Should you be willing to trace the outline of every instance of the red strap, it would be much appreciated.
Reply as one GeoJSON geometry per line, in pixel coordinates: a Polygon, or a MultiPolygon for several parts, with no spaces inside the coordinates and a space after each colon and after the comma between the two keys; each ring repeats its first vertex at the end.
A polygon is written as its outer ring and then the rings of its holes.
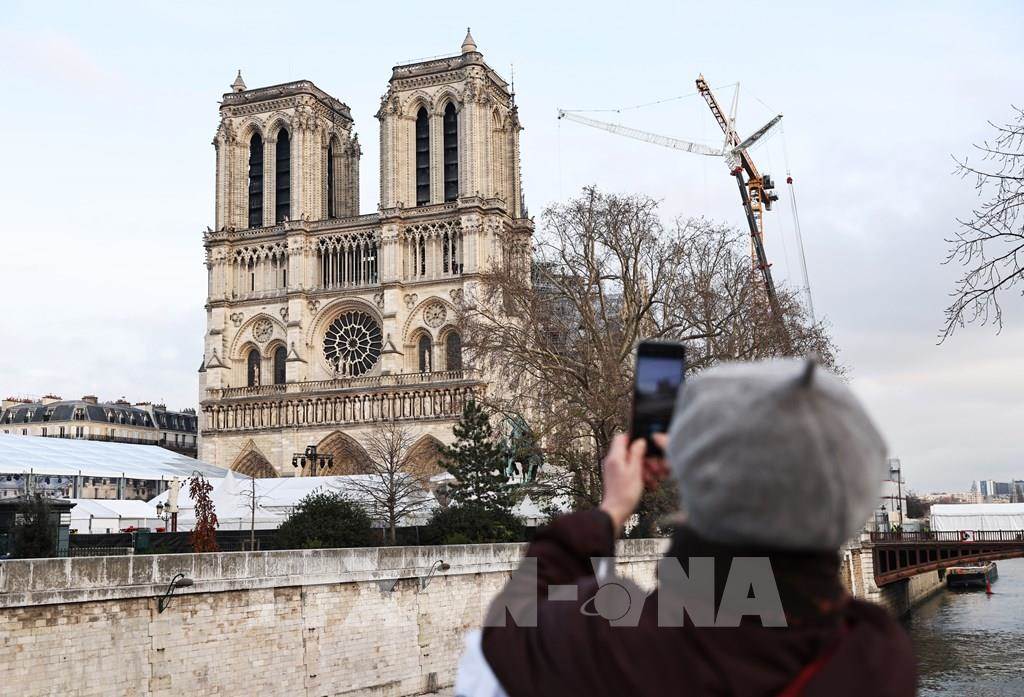
{"type": "Polygon", "coordinates": [[[801,697],[805,688],[814,676],[818,674],[837,651],[848,630],[845,622],[841,628],[839,637],[829,648],[813,661],[805,666],[795,678],[779,693],[777,697],[801,697]]]}
{"type": "Polygon", "coordinates": [[[792,682],[787,685],[777,697],[799,697],[803,694],[803,690],[810,681],[823,667],[832,656],[835,651],[835,646],[833,649],[814,660],[813,662],[805,666],[792,682]]]}

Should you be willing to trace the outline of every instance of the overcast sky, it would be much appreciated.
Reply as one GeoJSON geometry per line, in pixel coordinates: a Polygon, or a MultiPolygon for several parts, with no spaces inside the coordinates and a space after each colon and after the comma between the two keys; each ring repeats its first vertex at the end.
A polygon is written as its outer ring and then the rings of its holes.
{"type": "MultiPolygon", "coordinates": [[[[5,395],[96,394],[105,399],[164,400],[172,407],[195,406],[205,318],[202,231],[213,222],[214,133],[219,99],[240,67],[249,88],[306,78],[351,106],[364,151],[361,167],[362,212],[377,209],[378,131],[374,115],[395,62],[457,52],[468,24],[487,62],[508,78],[513,67],[521,116],[524,188],[532,214],[592,183],[610,191],[644,193],[661,200],[663,217],[701,215],[743,225],[735,187],[721,162],[625,139],[554,118],[558,108],[620,108],[690,94],[701,71],[727,102],[740,82],[739,127],[746,134],[780,111],[786,128],[753,152],[760,165],[783,183],[787,162],[795,179],[815,306],[830,322],[856,389],[869,403],[914,489],[965,490],[973,478],[1024,478],[1021,426],[1024,422],[1024,302],[1008,298],[1006,329],[972,328],[937,347],[943,307],[958,269],[940,265],[955,216],[965,216],[977,199],[971,185],[952,175],[953,159],[990,133],[986,121],[1009,119],[1011,103],[1024,104],[1024,9],[1018,2],[928,3],[591,3],[501,3],[491,11],[421,3],[240,3],[213,10],[204,3],[6,3],[0,31],[1,159],[0,282],[5,293],[0,323],[0,391],[5,395]]],[[[718,129],[698,96],[637,109],[591,115],[678,137],[718,144],[718,129]]],[[[767,217],[768,250],[778,280],[800,284],[789,205],[767,217]]]]}

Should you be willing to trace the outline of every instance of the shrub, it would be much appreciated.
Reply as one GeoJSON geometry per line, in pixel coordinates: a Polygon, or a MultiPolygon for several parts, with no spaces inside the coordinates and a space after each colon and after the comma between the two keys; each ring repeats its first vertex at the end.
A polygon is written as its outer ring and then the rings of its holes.
{"type": "Polygon", "coordinates": [[[460,544],[514,542],[523,540],[523,527],[519,520],[509,512],[498,508],[492,508],[473,503],[441,508],[435,512],[425,529],[423,537],[427,544],[460,544]]]}
{"type": "Polygon", "coordinates": [[[317,492],[304,497],[277,531],[277,545],[283,549],[337,548],[367,546],[371,544],[371,521],[366,512],[357,504],[336,493],[317,492]]]}

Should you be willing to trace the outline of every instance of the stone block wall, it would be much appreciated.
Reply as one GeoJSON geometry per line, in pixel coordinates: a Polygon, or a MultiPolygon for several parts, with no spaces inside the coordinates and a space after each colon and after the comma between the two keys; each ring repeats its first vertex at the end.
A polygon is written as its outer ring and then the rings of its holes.
{"type": "MultiPolygon", "coordinates": [[[[0,562],[0,682],[6,695],[151,695],[155,696],[257,694],[262,697],[304,695],[412,695],[452,684],[465,630],[478,626],[488,605],[520,560],[523,544],[441,546],[29,560],[0,562]],[[195,585],[178,590],[165,612],[158,613],[158,599],[176,573],[184,573],[195,585]],[[432,563],[443,558],[452,568],[436,574],[423,586],[432,563]]],[[[619,570],[648,588],[653,585],[656,561],[664,552],[665,540],[621,541],[619,570]]]]}

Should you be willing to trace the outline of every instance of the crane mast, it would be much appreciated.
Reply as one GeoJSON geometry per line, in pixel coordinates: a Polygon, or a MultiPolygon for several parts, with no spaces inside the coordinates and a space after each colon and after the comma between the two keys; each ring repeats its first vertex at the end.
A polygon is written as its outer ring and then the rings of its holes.
{"type": "Polygon", "coordinates": [[[771,312],[776,322],[784,345],[788,351],[791,345],[764,245],[764,212],[771,209],[772,204],[779,196],[773,192],[774,184],[769,175],[761,175],[747,149],[766,133],[782,118],[780,114],[744,141],[740,139],[731,120],[727,118],[706,80],[701,74],[696,81],[698,91],[706,101],[713,115],[726,136],[727,143],[734,147],[731,151],[730,171],[736,180],[747,220],[751,238],[752,261],[755,268],[761,274],[771,312]]]}
{"type": "Polygon", "coordinates": [[[760,274],[771,314],[786,352],[792,351],[791,338],[785,324],[779,300],[764,245],[764,212],[770,210],[778,195],[774,193],[774,183],[769,175],[760,173],[749,153],[748,149],[776,126],[783,117],[780,113],[743,141],[735,129],[734,121],[725,113],[704,77],[700,75],[696,81],[698,92],[704,99],[725,135],[725,144],[721,150],[701,144],[651,133],[617,124],[592,119],[568,110],[558,110],[558,116],[585,125],[646,142],[698,154],[724,157],[737,183],[750,233],[753,272],[760,274]]]}

